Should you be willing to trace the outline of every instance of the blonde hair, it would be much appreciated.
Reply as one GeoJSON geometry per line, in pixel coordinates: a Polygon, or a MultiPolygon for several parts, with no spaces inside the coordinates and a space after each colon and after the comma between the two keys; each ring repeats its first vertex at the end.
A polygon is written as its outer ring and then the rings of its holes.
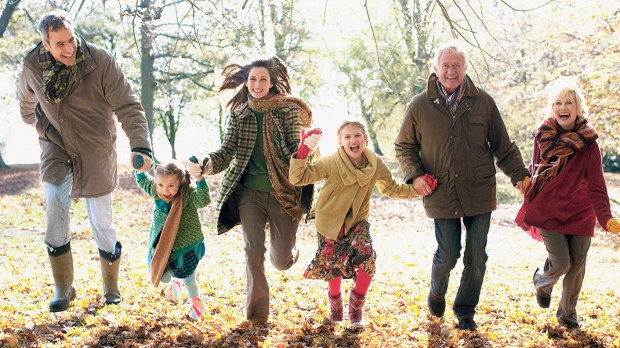
{"type": "Polygon", "coordinates": [[[572,97],[574,100],[576,105],[578,116],[587,117],[588,112],[586,102],[582,92],[578,86],[576,80],[570,77],[561,77],[549,84],[548,104],[549,116],[553,116],[553,104],[560,98],[568,96],[572,97]]]}
{"type": "Polygon", "coordinates": [[[348,121],[346,120],[338,127],[337,132],[337,136],[339,137],[342,130],[343,129],[348,126],[351,126],[359,128],[363,131],[364,135],[368,138],[368,133],[365,126],[360,122],[358,121],[348,121]]]}

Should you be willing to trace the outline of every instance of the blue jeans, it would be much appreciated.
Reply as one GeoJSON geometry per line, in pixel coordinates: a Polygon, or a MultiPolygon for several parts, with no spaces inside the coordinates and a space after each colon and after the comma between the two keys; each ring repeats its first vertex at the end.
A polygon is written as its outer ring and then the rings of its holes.
{"type": "MultiPolygon", "coordinates": [[[[73,173],[71,169],[60,185],[55,185],[45,181],[45,198],[46,224],[45,241],[46,245],[55,248],[65,245],[70,241],[70,223],[69,210],[71,202],[71,193],[73,178],[73,173]]],[[[112,213],[112,195],[108,194],[103,196],[85,198],[86,207],[92,231],[97,244],[98,248],[106,252],[111,253],[115,253],[116,237],[116,231],[113,220],[112,213]]]]}
{"type": "MultiPolygon", "coordinates": [[[[462,218],[463,223],[466,229],[466,243],[463,262],[464,267],[459,288],[452,308],[457,318],[473,317],[479,300],[482,285],[486,268],[486,262],[488,258],[486,251],[487,238],[490,226],[491,212],[483,214],[462,218]]],[[[435,219],[435,234],[438,245],[433,260],[431,279],[431,293],[438,298],[446,295],[451,270],[455,267],[457,261],[460,256],[461,247],[461,218],[454,219],[435,219]]]]}

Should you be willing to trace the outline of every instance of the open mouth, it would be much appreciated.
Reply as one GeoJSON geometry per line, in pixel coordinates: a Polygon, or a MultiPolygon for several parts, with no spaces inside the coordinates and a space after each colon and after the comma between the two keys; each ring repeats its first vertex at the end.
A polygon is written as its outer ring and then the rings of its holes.
{"type": "Polygon", "coordinates": [[[350,151],[353,153],[356,153],[360,151],[360,147],[359,145],[355,145],[350,147],[350,151]]]}
{"type": "Polygon", "coordinates": [[[570,118],[570,114],[568,113],[561,113],[559,114],[558,115],[559,119],[565,120],[570,118]]]}

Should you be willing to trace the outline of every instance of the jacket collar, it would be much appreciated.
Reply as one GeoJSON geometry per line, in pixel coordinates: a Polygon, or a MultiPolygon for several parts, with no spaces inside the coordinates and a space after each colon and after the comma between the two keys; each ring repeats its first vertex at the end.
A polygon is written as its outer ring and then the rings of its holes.
{"type": "Polygon", "coordinates": [[[236,115],[241,119],[243,119],[252,115],[253,115],[253,110],[249,107],[247,103],[244,103],[241,107],[233,112],[236,115]]]}
{"type": "MultiPolygon", "coordinates": [[[[92,55],[91,48],[91,44],[87,42],[83,37],[80,41],[80,47],[84,55],[85,60],[81,65],[83,66],[80,72],[81,75],[85,75],[91,72],[97,68],[97,63],[92,55]]],[[[41,70],[40,66],[38,62],[38,53],[41,46],[43,45],[41,40],[29,53],[28,57],[24,63],[37,70],[41,70]]]]}
{"type": "Polygon", "coordinates": [[[93,57],[92,54],[90,47],[91,48],[90,44],[83,38],[79,41],[81,41],[81,48],[84,53],[85,58],[83,71],[81,72],[84,76],[85,75],[91,72],[97,68],[97,63],[93,57]]]}
{"type": "MultiPolygon", "coordinates": [[[[437,75],[434,73],[432,73],[429,78],[427,86],[427,98],[432,100],[436,99],[440,97],[436,82],[437,80],[437,75]]],[[[465,78],[467,80],[465,89],[464,96],[469,97],[476,97],[479,93],[478,89],[468,75],[466,74],[465,78]]]]}
{"type": "Polygon", "coordinates": [[[363,186],[367,185],[373,177],[377,169],[377,157],[375,153],[364,147],[363,154],[367,158],[368,164],[365,168],[358,169],[352,164],[343,148],[341,146],[338,150],[338,159],[336,162],[340,176],[344,185],[349,186],[356,184],[363,186]]]}

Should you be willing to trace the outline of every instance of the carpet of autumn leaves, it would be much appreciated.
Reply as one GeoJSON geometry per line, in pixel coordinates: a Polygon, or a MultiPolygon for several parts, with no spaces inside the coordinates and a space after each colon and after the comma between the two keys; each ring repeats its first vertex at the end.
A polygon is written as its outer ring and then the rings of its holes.
{"type": "MultiPolygon", "coordinates": [[[[441,321],[431,317],[426,307],[430,268],[435,245],[431,220],[426,217],[420,200],[396,200],[378,196],[373,198],[371,222],[374,246],[377,252],[377,273],[369,291],[365,309],[366,329],[359,331],[349,329],[346,322],[333,326],[324,324],[323,319],[327,314],[326,283],[302,278],[303,270],[314,255],[316,243],[312,222],[302,224],[298,233],[298,243],[301,253],[298,263],[285,272],[276,272],[267,259],[266,268],[271,287],[271,314],[268,326],[254,326],[244,320],[245,272],[242,234],[238,227],[219,237],[214,232],[214,203],[201,210],[208,255],[200,262],[197,275],[206,312],[199,323],[187,318],[188,304],[186,294],[182,303],[169,303],[148,281],[145,246],[153,202],[138,190],[128,168],[121,168],[121,182],[115,193],[115,218],[123,248],[120,282],[124,302],[117,306],[103,306],[98,256],[82,201],[74,201],[72,207],[72,245],[75,261],[77,298],[69,310],[55,315],[46,310],[53,291],[53,283],[43,242],[44,230],[43,190],[39,182],[37,167],[24,165],[0,171],[0,346],[21,347],[39,346],[52,347],[303,347],[620,347],[620,238],[598,229],[589,253],[586,275],[577,311],[582,321],[582,329],[568,330],[558,325],[555,315],[561,289],[560,283],[555,287],[550,309],[540,309],[535,302],[531,276],[546,255],[543,244],[533,240],[511,222],[519,204],[503,202],[494,214],[489,239],[487,272],[476,319],[480,328],[472,333],[457,330],[455,317],[449,310],[441,321]]],[[[608,175],[614,216],[620,216],[620,176],[608,175]]],[[[460,261],[452,275],[447,297],[449,307],[455,295],[462,268],[460,261]]],[[[208,178],[214,201],[221,177],[208,178]]],[[[347,292],[352,282],[344,281],[343,286],[347,292]]]]}

